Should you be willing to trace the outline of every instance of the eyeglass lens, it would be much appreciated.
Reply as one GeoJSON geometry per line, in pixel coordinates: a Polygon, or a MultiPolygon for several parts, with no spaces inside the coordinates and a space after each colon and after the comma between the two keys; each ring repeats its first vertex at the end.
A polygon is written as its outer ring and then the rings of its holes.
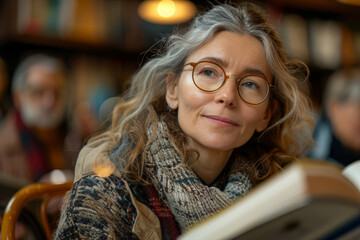
{"type": "MultiPolygon", "coordinates": [[[[218,65],[214,63],[210,62],[200,62],[192,66],[194,67],[193,74],[193,79],[196,86],[201,89],[205,91],[211,92],[216,90],[220,88],[224,83],[226,74],[224,70],[218,65]]],[[[253,104],[258,104],[265,100],[269,92],[269,84],[265,79],[260,76],[256,75],[247,75],[240,80],[237,84],[238,88],[238,92],[241,98],[246,102],[253,104]]]]}

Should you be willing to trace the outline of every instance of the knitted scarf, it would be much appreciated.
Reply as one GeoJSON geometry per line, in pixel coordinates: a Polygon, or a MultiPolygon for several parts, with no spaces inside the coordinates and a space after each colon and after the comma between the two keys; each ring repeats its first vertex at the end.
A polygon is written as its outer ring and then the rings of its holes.
{"type": "MultiPolygon", "coordinates": [[[[151,182],[158,192],[161,198],[169,208],[183,231],[199,221],[220,210],[236,199],[244,195],[251,187],[251,181],[249,176],[241,171],[230,174],[227,180],[226,185],[223,191],[215,187],[210,187],[204,184],[201,180],[189,166],[182,162],[179,156],[171,145],[168,137],[169,135],[167,126],[164,121],[159,121],[157,131],[150,144],[144,151],[146,155],[146,172],[151,182]]],[[[119,167],[119,157],[129,145],[129,139],[124,139],[117,150],[112,151],[112,156],[117,155],[116,165],[119,167]]],[[[152,134],[153,128],[147,130],[148,138],[152,134]]]]}

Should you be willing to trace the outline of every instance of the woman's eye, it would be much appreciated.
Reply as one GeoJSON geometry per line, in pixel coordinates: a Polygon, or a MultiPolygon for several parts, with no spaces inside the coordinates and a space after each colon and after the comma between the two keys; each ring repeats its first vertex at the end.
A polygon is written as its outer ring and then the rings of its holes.
{"type": "Polygon", "coordinates": [[[254,89],[258,87],[256,83],[255,82],[247,81],[249,82],[245,82],[241,84],[243,87],[251,88],[254,89]]]}
{"type": "Polygon", "coordinates": [[[211,77],[215,76],[215,75],[214,71],[207,69],[203,71],[203,74],[209,77],[211,77]]]}

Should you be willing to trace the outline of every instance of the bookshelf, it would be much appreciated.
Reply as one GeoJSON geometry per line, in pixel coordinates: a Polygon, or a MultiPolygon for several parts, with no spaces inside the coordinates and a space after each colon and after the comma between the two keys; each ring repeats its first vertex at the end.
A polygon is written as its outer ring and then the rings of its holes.
{"type": "MultiPolygon", "coordinates": [[[[74,86],[74,106],[80,102],[88,100],[97,88],[111,89],[111,95],[117,95],[122,92],[127,85],[127,81],[143,61],[143,52],[162,36],[172,30],[172,26],[156,26],[145,22],[137,16],[136,10],[140,0],[127,1],[123,0],[25,0],[0,0],[0,56],[6,62],[10,78],[21,59],[30,54],[41,52],[57,56],[64,60],[69,70],[71,80],[74,86]]],[[[10,99],[11,94],[9,88],[7,94],[10,99]]]]}
{"type": "Polygon", "coordinates": [[[308,64],[311,72],[310,77],[311,88],[310,93],[316,105],[320,105],[322,101],[322,93],[328,78],[336,69],[343,67],[347,67],[360,66],[360,6],[350,5],[343,4],[335,0],[295,0],[291,1],[281,0],[267,0],[264,6],[266,8],[277,27],[284,44],[285,49],[289,57],[299,58],[308,64]]]}
{"type": "MultiPolygon", "coordinates": [[[[124,83],[140,65],[145,51],[163,36],[169,34],[173,29],[174,25],[160,25],[152,24],[140,19],[136,12],[140,0],[127,1],[123,0],[25,0],[0,0],[0,56],[7,62],[10,77],[22,57],[32,52],[42,51],[56,54],[63,58],[70,67],[74,68],[73,62],[84,61],[93,62],[94,66],[86,62],[92,71],[98,64],[95,60],[103,59],[108,63],[106,75],[111,78],[117,92],[122,92],[124,83]]],[[[295,0],[291,1],[283,0],[269,0],[259,1],[252,1],[262,5],[269,14],[278,29],[289,57],[300,58],[309,65],[311,72],[311,81],[314,100],[320,104],[322,95],[320,94],[329,75],[338,67],[360,65],[360,6],[350,6],[342,4],[334,0],[295,0]]],[[[209,8],[209,2],[217,2],[205,0],[193,0],[200,11],[209,8]]]]}

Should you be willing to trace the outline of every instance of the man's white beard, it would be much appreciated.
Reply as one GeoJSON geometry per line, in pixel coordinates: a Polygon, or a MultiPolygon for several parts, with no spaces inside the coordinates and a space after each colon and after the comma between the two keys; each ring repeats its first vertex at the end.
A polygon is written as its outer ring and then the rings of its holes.
{"type": "Polygon", "coordinates": [[[63,106],[59,106],[55,109],[51,111],[46,111],[40,108],[29,103],[23,103],[23,105],[20,111],[22,119],[27,126],[32,127],[36,127],[42,129],[48,129],[57,127],[62,121],[64,118],[65,111],[65,107],[63,106]]]}

